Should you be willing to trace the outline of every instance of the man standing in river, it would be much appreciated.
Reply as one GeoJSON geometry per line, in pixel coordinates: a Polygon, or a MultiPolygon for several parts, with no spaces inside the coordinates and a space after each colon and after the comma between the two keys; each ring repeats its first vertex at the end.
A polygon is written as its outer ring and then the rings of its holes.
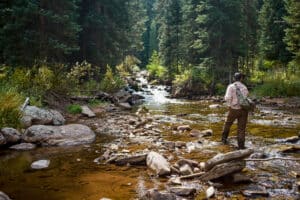
{"type": "Polygon", "coordinates": [[[231,84],[227,87],[226,93],[224,98],[227,103],[229,110],[224,126],[222,134],[222,142],[223,144],[227,144],[227,140],[230,130],[231,126],[236,119],[238,120],[237,138],[238,146],[239,149],[244,149],[245,147],[245,132],[247,121],[248,115],[248,111],[244,109],[243,110],[239,104],[237,95],[236,91],[238,87],[239,88],[244,97],[248,96],[248,90],[246,86],[242,83],[244,76],[244,75],[238,72],[234,74],[234,76],[235,82],[231,84]]]}

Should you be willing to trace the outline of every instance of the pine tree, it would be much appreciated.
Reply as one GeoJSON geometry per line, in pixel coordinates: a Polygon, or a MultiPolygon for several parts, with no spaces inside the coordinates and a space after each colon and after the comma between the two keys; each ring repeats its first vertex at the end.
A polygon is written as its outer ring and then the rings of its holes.
{"type": "Polygon", "coordinates": [[[78,45],[77,37],[81,27],[76,23],[77,13],[77,0],[62,0],[55,3],[45,0],[34,1],[36,0],[13,0],[1,5],[1,22],[3,25],[0,34],[0,42],[2,49],[3,62],[10,64],[20,64],[31,65],[37,61],[62,62],[66,61],[71,53],[78,50],[78,45]]]}
{"type": "Polygon", "coordinates": [[[288,26],[285,30],[286,36],[285,34],[284,41],[287,45],[287,49],[293,54],[293,58],[294,64],[292,64],[293,71],[300,70],[300,11],[300,2],[296,0],[285,0],[285,4],[287,12],[288,13],[286,17],[284,17],[285,22],[289,25],[288,26]]]}
{"type": "Polygon", "coordinates": [[[287,15],[287,12],[284,6],[284,0],[264,0],[264,3],[261,9],[259,19],[261,29],[260,38],[260,46],[261,58],[266,60],[273,61],[277,61],[285,66],[291,59],[291,54],[287,51],[287,47],[283,40],[285,34],[284,30],[287,28],[287,24],[283,21],[283,17],[287,15]]]}
{"type": "Polygon", "coordinates": [[[231,74],[238,69],[238,60],[240,56],[243,56],[242,46],[243,42],[241,41],[242,37],[241,27],[242,19],[242,2],[238,0],[224,1],[204,0],[200,2],[197,8],[198,16],[196,21],[200,27],[197,37],[193,45],[200,53],[202,59],[201,66],[207,69],[211,77],[211,93],[214,93],[215,85],[217,81],[224,82],[227,80],[231,81],[231,74]]]}
{"type": "Polygon", "coordinates": [[[157,0],[155,7],[157,13],[157,17],[156,19],[158,27],[159,53],[161,60],[163,65],[167,67],[171,77],[172,78],[174,74],[179,72],[179,66],[181,58],[182,53],[181,52],[180,44],[181,36],[181,8],[179,0],[157,0]]]}

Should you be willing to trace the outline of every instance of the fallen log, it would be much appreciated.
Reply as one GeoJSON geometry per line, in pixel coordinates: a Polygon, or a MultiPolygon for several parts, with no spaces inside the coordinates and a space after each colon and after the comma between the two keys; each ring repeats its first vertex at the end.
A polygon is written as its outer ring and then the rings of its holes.
{"type": "Polygon", "coordinates": [[[273,158],[259,159],[243,159],[246,161],[265,161],[278,160],[276,159],[281,160],[285,160],[296,161],[300,161],[300,158],[290,158],[276,157],[271,157],[273,158]]]}
{"type": "Polygon", "coordinates": [[[230,161],[232,162],[224,163],[220,164],[215,166],[209,171],[200,176],[199,179],[203,181],[208,181],[219,178],[232,173],[241,171],[246,165],[246,162],[244,161],[230,161]]]}
{"type": "Polygon", "coordinates": [[[224,154],[219,154],[215,156],[209,160],[204,163],[204,169],[205,171],[209,171],[211,169],[215,166],[219,164],[226,163],[235,160],[240,160],[249,156],[254,152],[252,149],[246,149],[244,150],[240,150],[232,152],[231,152],[224,154]]]}

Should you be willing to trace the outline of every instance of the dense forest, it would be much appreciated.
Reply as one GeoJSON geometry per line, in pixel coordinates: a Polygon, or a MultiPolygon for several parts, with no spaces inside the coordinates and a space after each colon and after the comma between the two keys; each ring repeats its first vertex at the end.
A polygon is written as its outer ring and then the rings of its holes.
{"type": "Polygon", "coordinates": [[[252,94],[271,96],[292,96],[299,95],[300,87],[300,2],[296,0],[231,0],[227,1],[213,0],[133,0],[129,1],[107,0],[62,0],[58,1],[40,0],[7,0],[0,3],[1,18],[0,45],[1,80],[2,88],[8,88],[36,98],[37,102],[41,102],[47,91],[61,92],[65,94],[76,91],[100,89],[106,91],[114,91],[124,85],[124,77],[138,68],[147,68],[152,79],[173,86],[173,95],[179,97],[188,97],[194,95],[208,95],[223,94],[227,84],[232,81],[232,74],[236,71],[241,71],[247,75],[247,84],[254,89],[252,94]]]}

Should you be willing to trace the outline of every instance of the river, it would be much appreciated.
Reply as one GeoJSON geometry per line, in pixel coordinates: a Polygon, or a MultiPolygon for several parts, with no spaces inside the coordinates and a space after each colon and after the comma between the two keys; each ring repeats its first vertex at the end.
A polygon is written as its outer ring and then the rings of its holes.
{"type": "MultiPolygon", "coordinates": [[[[102,198],[119,199],[138,199],[148,189],[153,188],[164,189],[167,179],[155,177],[145,166],[136,167],[128,166],[121,167],[110,164],[103,164],[95,163],[94,160],[104,152],[104,148],[117,138],[103,133],[98,135],[94,144],[71,147],[43,147],[30,151],[21,152],[9,150],[0,150],[0,190],[9,195],[11,199],[20,200],[98,200],[102,198]],[[51,163],[48,169],[34,170],[30,168],[31,163],[40,159],[49,159],[51,163]]],[[[221,145],[219,142],[226,112],[226,108],[222,103],[209,100],[193,101],[174,99],[169,99],[164,86],[146,87],[142,94],[146,97],[143,105],[149,109],[150,116],[155,119],[156,124],[162,131],[161,136],[163,140],[174,141],[182,141],[192,145],[196,141],[186,133],[173,131],[174,127],[184,124],[198,130],[213,129],[213,135],[207,139],[207,145],[198,149],[189,149],[179,152],[180,157],[192,159],[199,162],[207,160],[217,154],[232,151],[236,143],[236,125],[233,125],[229,139],[230,145],[221,145]],[[209,105],[218,104],[216,108],[209,105]]],[[[247,130],[246,147],[267,152],[270,157],[281,157],[300,158],[299,152],[289,148],[293,145],[299,146],[300,142],[294,143],[284,142],[285,138],[299,135],[300,127],[300,110],[281,110],[276,107],[268,106],[258,106],[256,112],[250,115],[247,130]],[[278,151],[283,148],[291,149],[283,154],[278,151]]],[[[218,193],[229,199],[245,199],[241,194],[242,190],[256,189],[263,186],[269,193],[269,199],[299,199],[299,191],[296,184],[300,179],[291,175],[291,171],[300,169],[300,161],[291,161],[275,160],[264,164],[253,162],[247,162],[246,174],[253,178],[253,182],[244,184],[223,183],[222,187],[218,188],[218,193]]],[[[125,149],[133,150],[147,148],[142,145],[128,144],[125,149]]],[[[203,199],[199,193],[197,199],[203,199]]]]}

